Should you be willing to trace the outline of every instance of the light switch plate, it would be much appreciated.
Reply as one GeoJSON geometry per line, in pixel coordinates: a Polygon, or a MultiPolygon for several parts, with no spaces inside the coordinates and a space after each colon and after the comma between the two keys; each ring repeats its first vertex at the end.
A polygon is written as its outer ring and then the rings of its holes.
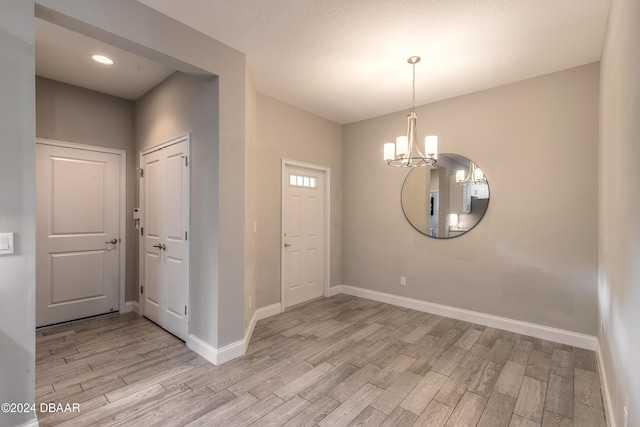
{"type": "Polygon", "coordinates": [[[0,255],[13,254],[14,252],[14,233],[0,233],[0,255]]]}

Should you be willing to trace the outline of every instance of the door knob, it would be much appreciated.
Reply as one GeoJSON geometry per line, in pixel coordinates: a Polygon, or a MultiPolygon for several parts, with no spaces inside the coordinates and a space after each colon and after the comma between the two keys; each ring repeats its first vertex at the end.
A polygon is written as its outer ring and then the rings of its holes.
{"type": "Polygon", "coordinates": [[[117,244],[118,242],[118,240],[114,238],[115,239],[110,240],[112,241],[107,241],[106,244],[117,244]]]}
{"type": "Polygon", "coordinates": [[[166,246],[163,244],[156,244],[158,245],[153,245],[153,247],[163,250],[166,250],[166,246]]]}
{"type": "Polygon", "coordinates": [[[285,242],[284,247],[289,247],[292,245],[287,243],[286,243],[285,242]]]}

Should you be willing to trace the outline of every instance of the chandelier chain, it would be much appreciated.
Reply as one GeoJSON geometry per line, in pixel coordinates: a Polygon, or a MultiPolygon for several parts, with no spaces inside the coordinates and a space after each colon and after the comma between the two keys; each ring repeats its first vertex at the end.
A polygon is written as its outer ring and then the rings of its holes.
{"type": "Polygon", "coordinates": [[[415,112],[415,63],[412,64],[413,71],[412,88],[413,88],[412,95],[412,105],[411,112],[415,112]]]}

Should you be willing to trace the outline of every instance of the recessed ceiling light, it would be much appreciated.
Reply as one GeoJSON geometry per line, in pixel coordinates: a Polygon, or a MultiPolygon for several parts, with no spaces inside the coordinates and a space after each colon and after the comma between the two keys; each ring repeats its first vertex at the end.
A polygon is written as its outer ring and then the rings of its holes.
{"type": "Polygon", "coordinates": [[[106,65],[111,65],[115,62],[113,60],[108,57],[101,55],[92,55],[91,58],[94,61],[101,64],[106,65]]]}

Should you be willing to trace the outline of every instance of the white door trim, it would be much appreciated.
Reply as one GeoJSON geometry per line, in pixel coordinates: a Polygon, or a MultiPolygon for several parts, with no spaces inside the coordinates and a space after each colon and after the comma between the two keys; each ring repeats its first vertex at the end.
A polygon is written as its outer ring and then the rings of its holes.
{"type": "Polygon", "coordinates": [[[282,158],[281,177],[281,246],[281,272],[280,276],[281,288],[281,299],[280,304],[282,313],[285,310],[283,298],[285,287],[283,278],[284,270],[284,243],[283,231],[285,228],[284,220],[285,202],[285,197],[286,191],[289,181],[285,170],[287,166],[302,167],[322,172],[324,180],[324,189],[323,232],[323,240],[324,244],[323,255],[323,296],[329,297],[330,275],[330,222],[331,218],[330,213],[330,190],[331,186],[330,179],[330,168],[326,166],[303,162],[290,159],[282,158]]]}
{"type": "MultiPolygon", "coordinates": [[[[139,166],[143,165],[143,156],[153,152],[186,140],[187,144],[187,150],[188,156],[191,157],[191,133],[187,132],[170,140],[146,149],[140,151],[139,158],[139,166]]],[[[139,244],[138,259],[138,293],[139,315],[144,317],[144,300],[141,292],[141,287],[144,282],[144,245],[139,244]]],[[[144,229],[144,224],[142,220],[144,217],[141,205],[143,198],[144,187],[143,186],[143,180],[139,179],[139,200],[137,201],[140,211],[140,227],[144,229]]],[[[189,263],[188,298],[188,323],[191,324],[191,303],[190,298],[191,294],[190,267],[189,263]]],[[[191,169],[190,165],[188,169],[189,177],[189,193],[191,190],[191,169]]],[[[189,220],[188,234],[190,235],[190,222],[189,220]]],[[[189,198],[189,212],[191,212],[190,200],[189,198]]],[[[139,242],[142,236],[138,234],[139,242]]],[[[190,236],[188,246],[190,248],[190,236]]],[[[188,251],[190,258],[190,250],[188,251]]],[[[188,161],[192,160],[189,157],[188,161]]]]}
{"type": "Polygon", "coordinates": [[[105,153],[116,154],[120,156],[120,186],[119,190],[120,194],[119,227],[120,241],[119,278],[119,313],[125,313],[125,293],[126,271],[126,198],[126,151],[121,149],[83,144],[37,137],[36,144],[47,145],[65,148],[76,149],[105,153]]]}

